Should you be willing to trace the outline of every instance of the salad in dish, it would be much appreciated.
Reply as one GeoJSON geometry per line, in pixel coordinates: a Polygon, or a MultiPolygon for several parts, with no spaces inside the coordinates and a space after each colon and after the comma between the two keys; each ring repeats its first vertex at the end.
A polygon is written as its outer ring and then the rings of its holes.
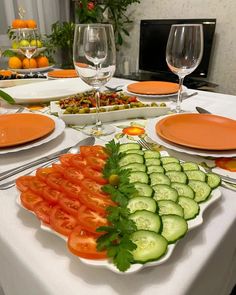
{"type": "Polygon", "coordinates": [[[199,169],[197,164],[190,162],[181,163],[177,158],[161,154],[157,151],[143,150],[138,143],[118,144],[113,140],[104,147],[100,146],[82,146],[79,154],[65,154],[60,157],[60,162],[45,168],[38,168],[35,175],[19,177],[15,183],[20,192],[20,203],[27,209],[31,211],[41,220],[43,224],[65,237],[69,250],[81,258],[96,260],[110,260],[120,272],[124,272],[137,263],[145,264],[151,261],[157,261],[168,254],[168,249],[187,233],[189,221],[195,218],[200,212],[201,204],[211,198],[213,190],[219,186],[221,182],[220,176],[210,173],[206,173],[199,169]]]}

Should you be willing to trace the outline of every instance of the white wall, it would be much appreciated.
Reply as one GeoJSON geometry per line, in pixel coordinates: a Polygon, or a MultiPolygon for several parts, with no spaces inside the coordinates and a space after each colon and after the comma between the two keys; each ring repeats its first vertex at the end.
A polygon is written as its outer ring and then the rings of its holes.
{"type": "Polygon", "coordinates": [[[236,95],[236,0],[154,0],[141,0],[141,3],[130,6],[129,11],[130,16],[134,21],[133,27],[130,31],[130,37],[126,39],[126,43],[121,50],[120,55],[132,56],[133,60],[137,60],[138,56],[139,36],[139,27],[141,19],[195,18],[217,18],[214,53],[211,58],[210,68],[208,80],[220,85],[219,86],[216,91],[218,92],[236,95]]]}

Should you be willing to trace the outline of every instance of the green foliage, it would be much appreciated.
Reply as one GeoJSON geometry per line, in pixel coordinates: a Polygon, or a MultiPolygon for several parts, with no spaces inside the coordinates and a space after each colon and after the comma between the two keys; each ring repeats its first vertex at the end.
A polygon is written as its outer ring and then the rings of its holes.
{"type": "Polygon", "coordinates": [[[133,22],[129,18],[126,13],[128,6],[129,6],[135,3],[140,3],[141,0],[104,0],[100,1],[92,0],[76,0],[76,14],[78,17],[80,23],[107,23],[107,22],[112,24],[114,29],[117,49],[123,44],[124,35],[129,36],[127,26],[133,22]]]}

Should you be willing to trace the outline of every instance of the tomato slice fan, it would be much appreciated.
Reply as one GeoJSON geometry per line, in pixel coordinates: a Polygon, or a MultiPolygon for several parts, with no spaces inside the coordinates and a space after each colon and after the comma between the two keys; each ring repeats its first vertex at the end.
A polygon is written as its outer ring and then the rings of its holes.
{"type": "Polygon", "coordinates": [[[60,206],[57,205],[53,207],[50,214],[50,224],[53,229],[57,232],[65,236],[68,236],[76,226],[77,224],[77,219],[64,211],[60,206]]]}
{"type": "Polygon", "coordinates": [[[97,236],[85,230],[84,230],[79,226],[73,230],[69,236],[67,244],[68,245],[68,249],[74,254],[82,258],[91,259],[105,259],[107,256],[105,251],[97,251],[96,246],[97,246],[96,242],[97,236]]]}

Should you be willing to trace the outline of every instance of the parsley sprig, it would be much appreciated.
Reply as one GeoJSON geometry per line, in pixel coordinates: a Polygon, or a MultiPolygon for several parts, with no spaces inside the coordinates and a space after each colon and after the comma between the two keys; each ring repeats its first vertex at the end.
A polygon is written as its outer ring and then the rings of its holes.
{"type": "Polygon", "coordinates": [[[119,178],[119,183],[116,185],[108,184],[103,186],[103,190],[111,195],[112,200],[119,205],[113,207],[111,206],[107,208],[109,226],[102,226],[97,229],[98,232],[106,232],[97,239],[97,249],[100,251],[107,250],[107,255],[111,258],[118,269],[123,272],[127,270],[134,261],[133,258],[132,252],[137,246],[131,241],[130,236],[137,228],[134,222],[129,219],[129,210],[127,207],[129,196],[137,192],[133,184],[129,183],[129,178],[130,170],[121,170],[118,164],[120,159],[125,155],[119,152],[120,144],[112,140],[106,145],[106,149],[109,156],[104,169],[103,174],[105,178],[109,179],[110,176],[116,174],[119,178]]]}

